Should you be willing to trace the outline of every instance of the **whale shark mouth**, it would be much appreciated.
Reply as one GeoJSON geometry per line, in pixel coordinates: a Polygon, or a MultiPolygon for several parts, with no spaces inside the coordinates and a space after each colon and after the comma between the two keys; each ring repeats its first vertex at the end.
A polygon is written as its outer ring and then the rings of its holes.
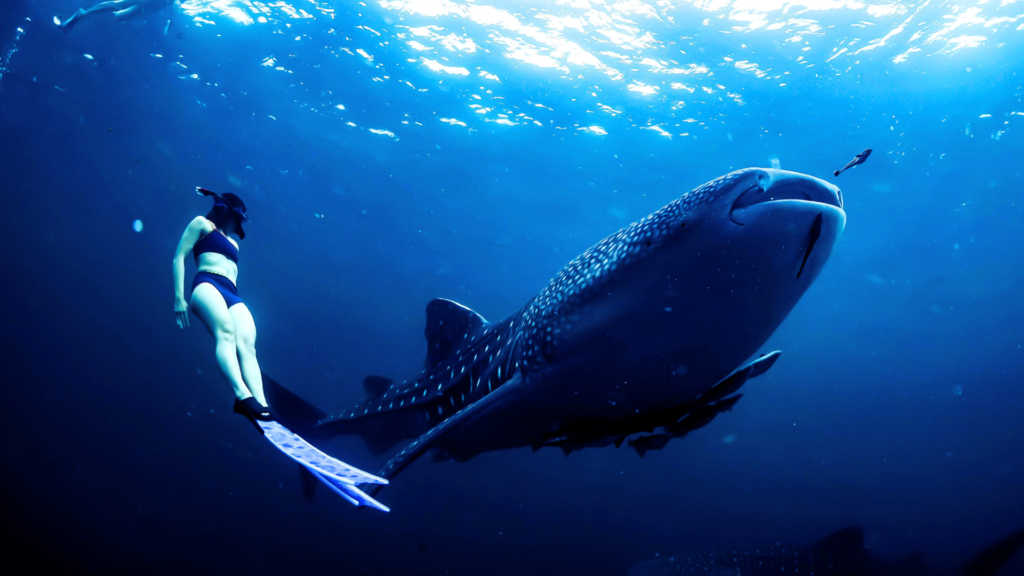
{"type": "Polygon", "coordinates": [[[787,179],[775,185],[770,185],[766,188],[759,183],[751,186],[741,193],[734,202],[730,210],[729,217],[737,225],[744,226],[742,222],[737,221],[734,217],[735,212],[755,205],[776,202],[797,201],[823,204],[842,209],[843,205],[841,191],[835,193],[814,181],[807,179],[787,179]]]}
{"type": "MultiPolygon", "coordinates": [[[[734,217],[734,213],[759,204],[786,202],[797,202],[803,204],[819,204],[823,208],[827,205],[841,210],[843,204],[841,192],[837,189],[833,191],[810,179],[786,179],[764,187],[761,183],[754,184],[741,193],[734,202],[729,213],[730,221],[743,227],[745,224],[734,217]]],[[[801,277],[811,254],[821,234],[823,223],[823,215],[820,211],[816,216],[809,230],[800,267],[796,275],[797,279],[801,277]]]]}

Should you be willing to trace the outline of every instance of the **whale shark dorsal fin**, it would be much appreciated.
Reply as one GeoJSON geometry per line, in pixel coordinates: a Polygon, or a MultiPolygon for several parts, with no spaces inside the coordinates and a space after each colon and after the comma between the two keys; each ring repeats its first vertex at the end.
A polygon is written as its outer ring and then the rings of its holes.
{"type": "Polygon", "coordinates": [[[850,526],[834,533],[826,537],[817,543],[816,547],[823,552],[837,556],[845,557],[851,554],[865,553],[864,544],[864,534],[863,529],[858,526],[850,526]]]}
{"type": "Polygon", "coordinates": [[[365,378],[363,382],[364,388],[368,398],[376,398],[383,395],[392,384],[394,381],[388,378],[381,376],[370,375],[365,378]]]}
{"type": "Polygon", "coordinates": [[[434,299],[427,304],[426,311],[427,320],[424,334],[427,340],[427,354],[424,367],[429,370],[444,360],[465,340],[474,337],[483,330],[487,323],[483,317],[472,310],[453,301],[444,299],[434,299]]]}

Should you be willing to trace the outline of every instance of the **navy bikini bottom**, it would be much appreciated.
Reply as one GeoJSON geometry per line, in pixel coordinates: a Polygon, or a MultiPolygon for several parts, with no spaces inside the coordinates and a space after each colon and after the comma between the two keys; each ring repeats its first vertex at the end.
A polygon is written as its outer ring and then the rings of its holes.
{"type": "Polygon", "coordinates": [[[234,283],[226,277],[214,273],[199,271],[195,276],[192,286],[192,293],[200,283],[210,283],[222,295],[228,308],[243,302],[238,295],[237,289],[234,283]]]}

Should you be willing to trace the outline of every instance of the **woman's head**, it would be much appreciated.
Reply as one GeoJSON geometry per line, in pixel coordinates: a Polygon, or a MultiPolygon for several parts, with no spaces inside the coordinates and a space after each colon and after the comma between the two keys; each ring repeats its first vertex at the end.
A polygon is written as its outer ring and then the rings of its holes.
{"type": "Polygon", "coordinates": [[[242,200],[236,195],[232,193],[218,194],[203,188],[197,188],[198,193],[205,196],[212,196],[215,204],[206,216],[215,226],[228,232],[232,231],[236,233],[240,239],[244,239],[246,235],[241,225],[247,220],[247,210],[242,200]]]}

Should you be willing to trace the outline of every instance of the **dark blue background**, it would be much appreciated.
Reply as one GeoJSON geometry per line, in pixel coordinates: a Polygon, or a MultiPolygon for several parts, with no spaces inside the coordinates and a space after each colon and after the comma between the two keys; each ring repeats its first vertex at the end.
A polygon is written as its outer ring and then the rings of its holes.
{"type": "MultiPolygon", "coordinates": [[[[65,37],[48,20],[78,6],[65,0],[44,3],[4,2],[0,10],[0,43],[25,29],[0,91],[0,250],[3,506],[17,560],[96,572],[285,572],[423,574],[624,573],[628,566],[666,554],[776,542],[809,542],[850,523],[866,527],[869,546],[893,554],[923,551],[932,566],[949,568],[1024,523],[1024,300],[1024,233],[1020,122],[1005,114],[1021,106],[1022,51],[974,56],[972,73],[936,60],[901,77],[867,64],[854,86],[839,78],[792,78],[790,90],[751,92],[697,139],[666,139],[629,125],[645,112],[620,94],[625,116],[605,123],[605,138],[571,130],[477,124],[474,133],[436,121],[476,79],[424,96],[366,80],[374,72],[356,58],[337,59],[323,50],[360,23],[386,28],[376,7],[339,12],[333,37],[316,20],[295,26],[318,40],[298,48],[268,27],[186,29],[184,39],[162,36],[159,23],[86,23],[65,37]],[[876,155],[842,178],[848,227],[826,270],[768,344],[784,354],[773,370],[749,384],[733,413],[643,459],[623,449],[490,453],[463,464],[418,462],[380,494],[391,514],[356,510],[324,490],[306,505],[295,468],[230,411],[232,396],[214,364],[211,339],[197,320],[183,333],[174,324],[170,258],[186,223],[209,206],[191,191],[197,185],[242,194],[253,218],[241,250],[240,292],[256,318],[262,369],[323,408],[359,401],[365,374],[412,375],[422,363],[423,306],[431,297],[450,297],[496,319],[518,308],[570,259],[603,237],[717,175],[779,157],[784,168],[824,177],[868,145],[876,155]],[[260,61],[290,51],[295,75],[270,74],[260,61]],[[1015,121],[997,141],[976,117],[985,112],[1015,121]],[[341,101],[356,129],[326,111],[341,101]],[[368,133],[364,126],[394,130],[398,140],[368,133]],[[424,126],[399,125],[404,113],[424,126]]],[[[583,122],[568,100],[579,85],[504,64],[505,93],[552,104],[556,123],[583,122]]],[[[381,465],[354,439],[329,444],[331,453],[371,471],[381,465]]]]}

